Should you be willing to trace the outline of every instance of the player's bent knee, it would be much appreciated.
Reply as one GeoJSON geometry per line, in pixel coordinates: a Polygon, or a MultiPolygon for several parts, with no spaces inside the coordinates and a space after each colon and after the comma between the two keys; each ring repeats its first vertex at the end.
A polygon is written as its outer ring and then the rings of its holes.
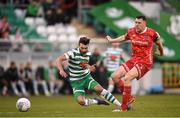
{"type": "Polygon", "coordinates": [[[124,80],[124,84],[125,86],[130,84],[131,82],[131,81],[127,79],[128,80],[124,80]]]}
{"type": "Polygon", "coordinates": [[[132,79],[131,75],[127,74],[126,74],[124,78],[124,83],[125,85],[129,85],[131,82],[131,77],[132,79]]]}
{"type": "Polygon", "coordinates": [[[93,89],[99,94],[103,91],[103,87],[100,85],[98,85],[93,89]]]}
{"type": "Polygon", "coordinates": [[[82,106],[86,105],[85,104],[85,101],[82,99],[77,99],[78,104],[82,106]]]}
{"type": "Polygon", "coordinates": [[[118,73],[114,72],[111,76],[112,80],[116,83],[119,81],[120,75],[118,73]]]}

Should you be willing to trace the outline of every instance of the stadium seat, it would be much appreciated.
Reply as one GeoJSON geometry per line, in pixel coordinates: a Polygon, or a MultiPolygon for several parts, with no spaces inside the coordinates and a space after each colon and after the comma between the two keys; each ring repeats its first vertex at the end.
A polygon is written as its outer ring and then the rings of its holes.
{"type": "Polygon", "coordinates": [[[60,26],[58,27],[56,27],[56,33],[60,35],[66,33],[66,31],[64,27],[60,26]]]}
{"type": "Polygon", "coordinates": [[[60,36],[59,34],[58,41],[61,42],[68,42],[68,38],[66,34],[61,34],[60,36]]]}
{"type": "Polygon", "coordinates": [[[69,24],[66,28],[66,30],[67,34],[71,35],[72,34],[76,34],[76,30],[75,27],[74,27],[70,25],[69,24]]]}
{"type": "Polygon", "coordinates": [[[35,25],[37,26],[42,25],[46,25],[46,23],[45,19],[41,17],[37,17],[36,19],[35,17],[35,25]]]}
{"type": "Polygon", "coordinates": [[[77,42],[77,38],[78,38],[76,34],[72,34],[68,36],[69,43],[70,42],[77,42]]]}
{"type": "Polygon", "coordinates": [[[25,10],[19,9],[15,9],[14,14],[15,12],[16,17],[20,19],[24,19],[26,12],[25,10]]]}
{"type": "Polygon", "coordinates": [[[56,34],[50,34],[48,37],[48,41],[53,42],[57,41],[58,38],[56,34]]]}
{"type": "Polygon", "coordinates": [[[47,33],[50,34],[56,34],[56,30],[55,26],[47,26],[47,33]]]}
{"type": "Polygon", "coordinates": [[[44,37],[47,37],[47,31],[46,33],[47,29],[46,31],[46,26],[42,25],[40,26],[38,26],[37,29],[36,29],[38,34],[44,37]]]}
{"type": "Polygon", "coordinates": [[[30,17],[28,17],[26,18],[25,19],[26,26],[27,25],[30,27],[34,27],[35,25],[35,19],[30,17]]]}

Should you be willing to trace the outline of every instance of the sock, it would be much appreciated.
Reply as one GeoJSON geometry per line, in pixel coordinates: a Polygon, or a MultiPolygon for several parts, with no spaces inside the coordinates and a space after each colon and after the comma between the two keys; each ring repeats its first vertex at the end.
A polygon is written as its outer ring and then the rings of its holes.
{"type": "Polygon", "coordinates": [[[22,92],[25,96],[28,95],[27,90],[26,92],[25,86],[23,82],[24,81],[18,81],[19,86],[20,85],[22,92]]]}
{"type": "Polygon", "coordinates": [[[109,85],[107,91],[111,93],[112,93],[114,89],[114,85],[109,85]]]}
{"type": "Polygon", "coordinates": [[[120,79],[116,85],[117,85],[118,89],[120,89],[121,93],[125,92],[124,91],[124,82],[120,79]]]}
{"type": "Polygon", "coordinates": [[[11,85],[15,94],[16,95],[20,95],[18,90],[16,86],[16,83],[12,82],[11,85]]]}
{"type": "Polygon", "coordinates": [[[122,97],[122,103],[121,108],[122,110],[126,110],[126,107],[128,106],[126,106],[131,96],[131,86],[124,86],[124,91],[122,97]]]}
{"type": "Polygon", "coordinates": [[[101,93],[102,96],[108,101],[118,106],[121,106],[121,104],[111,93],[104,89],[103,90],[101,93]]]}
{"type": "Polygon", "coordinates": [[[33,80],[33,88],[35,95],[39,95],[38,87],[38,83],[37,80],[33,80]]]}
{"type": "Polygon", "coordinates": [[[7,86],[4,86],[2,92],[3,95],[6,95],[8,89],[7,86]]]}
{"type": "Polygon", "coordinates": [[[59,92],[63,86],[63,83],[59,83],[56,88],[55,91],[56,94],[59,94],[59,92]]]}
{"type": "Polygon", "coordinates": [[[97,104],[99,102],[97,100],[93,99],[85,99],[85,106],[94,105],[92,104],[97,104]]]}
{"type": "Polygon", "coordinates": [[[42,81],[42,85],[44,90],[45,95],[48,96],[51,94],[49,93],[47,85],[45,81],[42,81]]]}
{"type": "Polygon", "coordinates": [[[50,93],[53,94],[54,94],[54,82],[52,81],[49,82],[50,88],[50,93]]]}

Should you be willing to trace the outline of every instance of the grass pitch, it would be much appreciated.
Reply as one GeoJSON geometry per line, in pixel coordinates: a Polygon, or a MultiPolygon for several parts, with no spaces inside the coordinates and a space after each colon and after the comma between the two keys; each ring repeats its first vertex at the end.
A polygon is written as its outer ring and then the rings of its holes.
{"type": "MultiPolygon", "coordinates": [[[[45,97],[46,96],[31,97],[27,98],[31,101],[31,107],[29,111],[27,112],[20,112],[16,109],[15,105],[18,98],[19,97],[4,97],[0,96],[0,117],[122,117],[120,116],[127,117],[180,117],[180,95],[150,95],[146,96],[138,96],[136,97],[136,101],[133,106],[133,109],[130,111],[122,113],[115,113],[111,111],[117,107],[113,106],[115,105],[105,106],[100,105],[100,106],[95,105],[87,107],[82,107],[76,103],[75,99],[71,96],[45,97]]],[[[117,98],[120,99],[120,96],[116,95],[117,98]]],[[[92,98],[94,97],[92,96],[87,96],[92,98]]]]}

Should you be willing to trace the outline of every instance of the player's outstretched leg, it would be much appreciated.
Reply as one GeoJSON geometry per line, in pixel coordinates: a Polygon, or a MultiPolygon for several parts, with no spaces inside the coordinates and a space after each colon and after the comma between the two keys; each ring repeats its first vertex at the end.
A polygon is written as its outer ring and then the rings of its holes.
{"type": "Polygon", "coordinates": [[[120,108],[118,109],[116,109],[112,112],[125,112],[131,109],[132,104],[135,100],[135,97],[130,94],[131,92],[131,86],[126,86],[125,85],[124,90],[122,97],[122,104],[120,108]]]}
{"type": "Polygon", "coordinates": [[[116,84],[116,85],[121,92],[122,94],[124,91],[124,84],[123,80],[119,79],[117,83],[116,84]]]}
{"type": "Polygon", "coordinates": [[[91,98],[85,98],[85,96],[78,96],[77,99],[77,101],[80,105],[85,106],[96,105],[94,104],[101,105],[109,105],[109,103],[104,100],[97,98],[89,99],[91,98]]]}
{"type": "Polygon", "coordinates": [[[102,96],[103,96],[103,98],[112,103],[119,107],[121,106],[121,103],[109,92],[100,85],[99,84],[95,86],[94,89],[94,90],[102,96]]]}
{"type": "Polygon", "coordinates": [[[101,93],[99,94],[102,96],[108,101],[114,104],[119,107],[120,105],[121,107],[121,104],[111,93],[104,89],[103,89],[101,93]]]}
{"type": "Polygon", "coordinates": [[[106,101],[102,99],[96,98],[93,99],[96,100],[97,100],[97,104],[100,105],[108,105],[110,104],[106,101]]]}
{"type": "Polygon", "coordinates": [[[111,77],[109,78],[108,79],[108,85],[107,92],[108,90],[111,94],[113,92],[114,88],[114,83],[111,77]]]}

